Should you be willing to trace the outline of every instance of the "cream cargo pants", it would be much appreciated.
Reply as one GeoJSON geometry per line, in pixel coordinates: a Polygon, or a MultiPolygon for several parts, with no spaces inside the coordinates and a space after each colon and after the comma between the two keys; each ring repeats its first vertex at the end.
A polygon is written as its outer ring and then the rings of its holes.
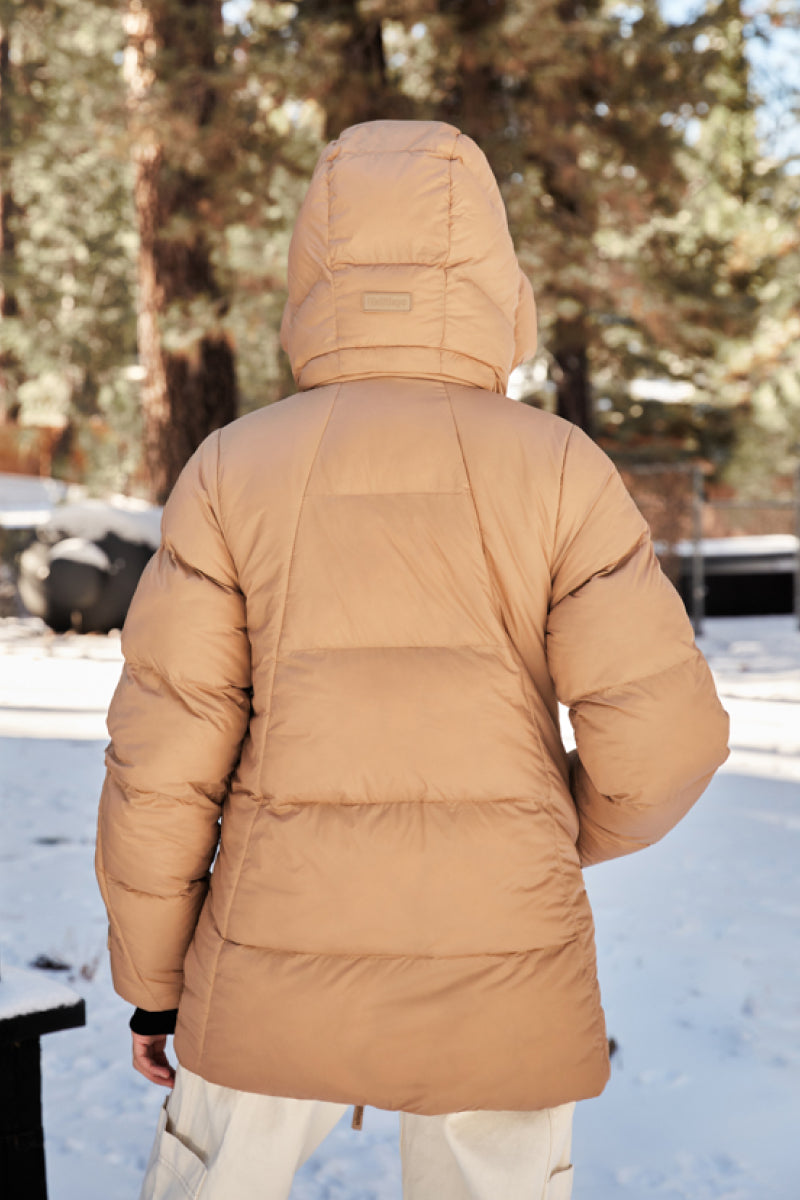
{"type": "MultiPolygon", "coordinates": [[[[348,1106],[327,1102],[279,1098],[237,1091],[211,1084],[179,1066],[174,1090],[164,1105],[139,1200],[287,1200],[295,1173],[348,1110],[348,1106]]],[[[434,1116],[400,1113],[400,1146],[404,1200],[569,1200],[571,1193],[570,1143],[574,1103],[535,1112],[471,1111],[434,1116]]]]}

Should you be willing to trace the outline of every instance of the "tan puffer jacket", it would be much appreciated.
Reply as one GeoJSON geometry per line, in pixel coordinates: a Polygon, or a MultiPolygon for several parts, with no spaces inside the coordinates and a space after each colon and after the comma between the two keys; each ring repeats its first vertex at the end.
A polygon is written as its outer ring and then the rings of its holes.
{"type": "Polygon", "coordinates": [[[598,1094],[608,1075],[606,1037],[596,978],[592,920],[580,867],[652,844],[683,816],[726,756],[727,721],[681,603],[657,566],[647,528],[606,455],[570,424],[505,398],[508,372],[535,344],[533,297],[517,266],[495,180],[475,143],[445,124],[379,122],[350,129],[324,151],[292,239],[284,338],[302,391],[212,434],[189,463],[165,508],[162,545],[141,581],[122,636],[126,665],[109,714],[110,745],[99,822],[98,874],[108,909],[114,985],[129,1002],[152,1011],[180,1006],[175,1046],[180,1062],[208,1080],[240,1089],[431,1113],[472,1108],[526,1110],[598,1094]],[[569,763],[559,736],[556,697],[570,708],[580,757],[569,763]]]}

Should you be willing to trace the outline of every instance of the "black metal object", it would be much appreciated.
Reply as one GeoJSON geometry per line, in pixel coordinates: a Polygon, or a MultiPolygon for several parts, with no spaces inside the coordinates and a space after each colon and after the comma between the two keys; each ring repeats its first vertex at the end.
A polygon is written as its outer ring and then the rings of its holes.
{"type": "MultiPolygon", "coordinates": [[[[752,548],[744,545],[747,539],[728,539],[731,549],[723,553],[726,544],[720,539],[714,553],[703,554],[701,543],[695,543],[695,547],[700,546],[700,582],[703,592],[701,616],[735,616],[792,613],[796,599],[792,591],[799,553],[789,549],[773,549],[753,538],[752,548]]],[[[691,616],[698,611],[693,606],[697,581],[695,564],[698,556],[696,549],[694,555],[681,555],[681,568],[678,589],[691,616]]]]}
{"type": "Polygon", "coordinates": [[[795,465],[794,489],[795,511],[795,533],[797,540],[797,553],[795,563],[795,567],[793,591],[793,611],[798,627],[800,627],[800,460],[795,465]]]}
{"type": "Polygon", "coordinates": [[[20,558],[19,589],[24,603],[33,614],[42,617],[55,632],[65,632],[73,628],[83,633],[96,632],[106,633],[115,628],[121,628],[140,577],[154,550],[145,543],[135,543],[111,531],[93,539],[78,537],[60,538],[48,531],[39,536],[20,558]]]}
{"type": "MultiPolygon", "coordinates": [[[[800,625],[800,461],[796,462],[794,494],[790,500],[769,496],[763,499],[727,500],[708,498],[705,485],[706,466],[696,463],[642,463],[620,454],[614,460],[638,477],[657,477],[663,470],[686,476],[685,494],[673,515],[671,536],[677,536],[678,529],[689,535],[681,541],[656,540],[656,551],[669,560],[670,577],[676,585],[698,634],[702,631],[705,616],[729,616],[794,613],[800,625]],[[784,532],[759,535],[741,534],[709,538],[703,536],[704,518],[708,510],[743,514],[735,523],[740,528],[752,528],[754,513],[763,511],[771,515],[767,528],[784,527],[784,532]],[[794,537],[787,533],[793,523],[794,537]],[[690,516],[691,529],[685,528],[690,516]]],[[[664,503],[671,498],[662,488],[664,503]]],[[[642,510],[647,519],[646,503],[642,510]]],[[[794,450],[800,453],[800,443],[794,450]]]]}
{"type": "Polygon", "coordinates": [[[47,1200],[46,1172],[41,1099],[40,1039],[44,1034],[85,1025],[85,1002],[77,998],[74,1002],[41,1007],[36,1010],[0,1017],[0,1196],[5,1200],[47,1200]]]}
{"type": "Polygon", "coordinates": [[[693,485],[692,514],[692,539],[693,543],[689,613],[692,620],[695,635],[700,636],[703,631],[703,620],[706,608],[706,591],[704,583],[704,565],[701,545],[702,541],[702,526],[704,497],[703,490],[703,473],[700,465],[695,465],[692,474],[693,485]]]}

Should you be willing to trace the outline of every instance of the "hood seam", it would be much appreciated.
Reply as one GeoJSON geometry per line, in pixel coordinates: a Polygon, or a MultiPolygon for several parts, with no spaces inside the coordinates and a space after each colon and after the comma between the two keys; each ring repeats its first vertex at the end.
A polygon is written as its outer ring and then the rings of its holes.
{"type": "Polygon", "coordinates": [[[429,148],[422,149],[384,150],[366,150],[352,151],[343,149],[336,155],[332,155],[330,161],[335,157],[345,158],[374,157],[390,156],[398,153],[402,153],[412,156],[425,156],[446,161],[450,160],[454,157],[452,153],[444,152],[440,153],[429,148]]]}
{"type": "Polygon", "coordinates": [[[327,227],[325,267],[329,278],[333,307],[334,336],[337,358],[337,376],[341,376],[341,350],[338,326],[338,307],[336,290],[335,275],[330,263],[332,190],[333,184],[333,164],[336,156],[332,156],[328,161],[326,174],[327,186],[327,227]]]}
{"type": "MultiPolygon", "coordinates": [[[[440,358],[439,370],[432,375],[426,371],[422,376],[414,372],[409,374],[394,369],[378,370],[373,368],[364,374],[355,375],[341,372],[334,378],[325,383],[312,384],[310,388],[301,386],[299,390],[304,391],[320,387],[331,386],[349,379],[369,377],[378,378],[391,377],[441,379],[449,382],[460,383],[483,390],[498,390],[496,389],[484,389],[483,385],[466,381],[444,368],[440,358]]],[[[324,352],[306,360],[299,371],[300,375],[313,363],[336,354],[338,359],[341,352],[370,350],[374,347],[352,345],[324,352]]],[[[498,379],[496,371],[482,360],[462,351],[448,350],[449,355],[484,368],[493,375],[496,383],[498,379]]],[[[430,350],[436,354],[437,348],[402,343],[398,345],[390,344],[382,344],[381,349],[400,350],[430,350]]]]}
{"type": "Polygon", "coordinates": [[[455,150],[460,134],[456,134],[451,147],[448,164],[448,243],[444,269],[443,309],[442,324],[439,351],[439,364],[440,374],[444,374],[443,353],[445,342],[447,323],[447,304],[449,284],[449,269],[452,250],[452,211],[453,189],[453,173],[452,164],[455,150]]]}
{"type": "MultiPolygon", "coordinates": [[[[371,268],[383,268],[389,290],[394,282],[392,270],[407,272],[406,290],[416,291],[416,282],[424,283],[427,302],[416,321],[424,324],[439,304],[440,334],[438,345],[417,330],[425,344],[415,352],[423,366],[409,374],[437,375],[504,394],[521,334],[536,334],[527,327],[518,332],[522,308],[527,315],[521,268],[514,251],[501,194],[486,157],[456,126],[427,122],[419,125],[426,138],[437,134],[433,145],[402,146],[405,132],[401,121],[388,141],[366,147],[358,128],[345,131],[327,149],[319,165],[325,172],[326,195],[314,194],[314,175],[291,241],[307,235],[312,238],[297,266],[305,286],[298,303],[291,294],[295,285],[290,268],[285,322],[287,349],[300,390],[308,390],[302,379],[316,359],[317,366],[311,373],[317,387],[360,371],[359,354],[375,365],[389,346],[371,343],[376,329],[358,324],[358,280],[349,273],[364,274],[363,286],[370,287],[371,268]],[[374,171],[383,175],[382,158],[390,162],[397,157],[428,163],[402,175],[410,195],[388,193],[387,203],[401,227],[411,207],[424,228],[427,212],[414,186],[415,170],[438,191],[439,181],[447,187],[446,209],[447,241],[440,254],[417,256],[428,245],[413,227],[408,232],[411,262],[385,261],[398,248],[394,230],[386,228],[380,212],[371,212],[361,182],[363,169],[336,174],[336,163],[377,161],[374,171]],[[463,338],[474,354],[450,346],[450,287],[454,287],[454,328],[458,341],[462,310],[474,338],[463,338]],[[462,240],[461,211],[455,224],[455,186],[462,187],[462,169],[471,180],[466,186],[467,222],[462,240]],[[333,205],[339,203],[338,217],[344,261],[333,263],[333,205]],[[505,298],[504,274],[513,264],[519,277],[515,295],[505,298]],[[450,365],[451,358],[467,366],[474,361],[480,376],[462,378],[450,365]],[[361,241],[351,227],[359,213],[368,217],[361,241]],[[342,322],[355,335],[351,346],[342,345],[342,322]],[[493,320],[481,322],[479,314],[488,302],[493,320]],[[313,296],[313,321],[303,312],[313,296]],[[506,352],[508,340],[514,344],[510,363],[506,352]],[[377,252],[382,261],[362,261],[377,252]],[[451,260],[455,248],[459,248],[459,264],[451,260]],[[357,200],[351,212],[351,187],[357,200]],[[435,276],[439,270],[444,274],[437,287],[435,276]],[[473,213],[475,230],[469,225],[468,214],[473,213]],[[461,164],[457,178],[453,164],[461,164]]],[[[375,369],[375,376],[395,374],[397,364],[409,366],[395,350],[390,370],[375,369]]],[[[398,339],[407,337],[415,321],[408,321],[398,339]]],[[[444,233],[442,220],[436,240],[444,233]]],[[[393,168],[387,170],[387,179],[393,178],[393,168]]]]}

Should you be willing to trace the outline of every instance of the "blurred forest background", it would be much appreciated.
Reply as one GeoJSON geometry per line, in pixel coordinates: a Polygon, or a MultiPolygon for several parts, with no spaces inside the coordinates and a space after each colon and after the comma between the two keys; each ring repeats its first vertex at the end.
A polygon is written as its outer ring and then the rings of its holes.
{"type": "Polygon", "coordinates": [[[766,501],[788,497],[800,441],[800,5],[797,0],[713,0],[666,10],[653,0],[333,0],[231,0],[0,0],[0,469],[46,474],[162,501],[190,452],[208,432],[238,415],[296,390],[278,341],[289,234],[319,150],[347,125],[376,118],[442,119],[459,126],[483,147],[499,181],[518,253],[538,300],[541,347],[536,359],[512,379],[517,398],[559,413],[587,428],[619,463],[702,464],[711,494],[766,501]]]}

